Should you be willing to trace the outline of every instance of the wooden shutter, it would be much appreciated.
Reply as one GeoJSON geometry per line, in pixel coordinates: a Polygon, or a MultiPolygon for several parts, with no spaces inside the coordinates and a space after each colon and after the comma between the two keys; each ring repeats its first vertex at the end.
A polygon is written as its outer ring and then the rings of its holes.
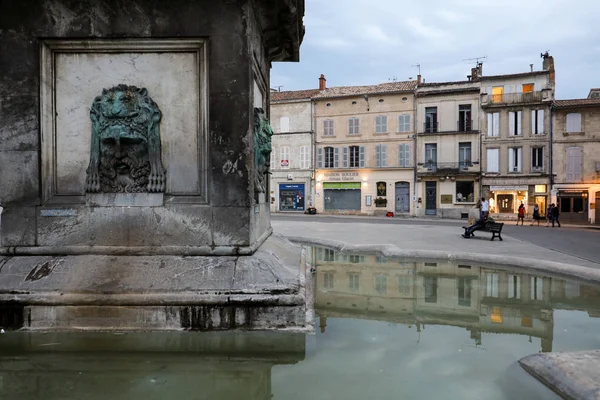
{"type": "Polygon", "coordinates": [[[382,144],[381,147],[381,167],[386,167],[387,165],[387,146],[382,144]]]}
{"type": "Polygon", "coordinates": [[[343,147],[343,158],[342,156],[343,162],[343,168],[348,168],[348,152],[349,148],[347,147],[343,147]]]}
{"type": "Polygon", "coordinates": [[[499,149],[487,149],[487,172],[499,172],[499,149]]]}
{"type": "Polygon", "coordinates": [[[541,110],[537,110],[537,133],[540,134],[544,134],[544,111],[542,108],[541,110]]]}
{"type": "Polygon", "coordinates": [[[514,148],[508,148],[508,172],[514,172],[514,148]]]}
{"type": "Polygon", "coordinates": [[[499,136],[499,120],[500,114],[498,113],[494,113],[493,116],[493,127],[494,125],[493,132],[493,136],[499,136]]]}
{"type": "Polygon", "coordinates": [[[365,146],[360,146],[359,156],[360,164],[359,164],[361,168],[364,168],[365,166],[365,146]]]}
{"type": "Polygon", "coordinates": [[[493,136],[493,115],[492,113],[488,113],[487,116],[487,135],[489,136],[493,136]]]}
{"type": "Polygon", "coordinates": [[[515,134],[515,112],[509,112],[509,134],[510,136],[514,136],[515,134]]]}
{"type": "Polygon", "coordinates": [[[334,149],[334,168],[339,168],[339,149],[340,148],[336,147],[334,149]]]}
{"type": "Polygon", "coordinates": [[[323,168],[323,150],[322,148],[318,148],[317,151],[317,157],[318,161],[317,162],[318,168],[323,168]]]}
{"type": "Polygon", "coordinates": [[[408,168],[411,164],[410,159],[411,161],[411,145],[409,144],[405,144],[405,162],[404,166],[408,168]]]}
{"type": "Polygon", "coordinates": [[[522,170],[522,148],[518,148],[517,151],[517,162],[518,172],[521,172],[522,170]]]}
{"type": "Polygon", "coordinates": [[[566,167],[566,178],[567,182],[578,182],[582,180],[582,149],[579,147],[571,147],[567,148],[566,167]]]}
{"type": "Polygon", "coordinates": [[[404,167],[405,165],[405,144],[400,144],[398,147],[398,166],[400,167],[404,167]]]}
{"type": "Polygon", "coordinates": [[[577,113],[569,113],[571,114],[567,114],[567,132],[571,132],[573,133],[580,132],[582,131],[581,126],[581,114],[577,113]]]}
{"type": "Polygon", "coordinates": [[[381,167],[381,146],[382,145],[378,144],[376,146],[376,167],[381,167]]]}
{"type": "Polygon", "coordinates": [[[531,133],[533,134],[540,133],[536,131],[537,125],[538,127],[536,118],[538,110],[532,110],[531,113],[531,133]]]}
{"type": "Polygon", "coordinates": [[[516,114],[517,122],[517,128],[516,135],[522,135],[522,111],[518,111],[516,114]]]}

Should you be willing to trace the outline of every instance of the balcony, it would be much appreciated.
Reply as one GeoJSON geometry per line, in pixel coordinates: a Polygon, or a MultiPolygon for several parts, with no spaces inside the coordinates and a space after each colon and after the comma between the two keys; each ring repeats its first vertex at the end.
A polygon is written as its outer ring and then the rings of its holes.
{"type": "Polygon", "coordinates": [[[532,103],[539,103],[546,100],[551,100],[551,91],[537,91],[525,93],[516,93],[494,94],[486,94],[482,95],[481,102],[482,107],[505,106],[532,103]]]}
{"type": "Polygon", "coordinates": [[[423,135],[438,134],[468,133],[478,133],[476,121],[470,119],[468,120],[456,121],[456,125],[454,127],[450,126],[442,127],[437,123],[424,123],[423,131],[419,133],[423,135]]]}
{"type": "Polygon", "coordinates": [[[459,162],[433,162],[419,163],[417,172],[421,175],[450,175],[452,176],[464,174],[470,174],[479,173],[479,169],[478,162],[464,161],[459,162]]]}

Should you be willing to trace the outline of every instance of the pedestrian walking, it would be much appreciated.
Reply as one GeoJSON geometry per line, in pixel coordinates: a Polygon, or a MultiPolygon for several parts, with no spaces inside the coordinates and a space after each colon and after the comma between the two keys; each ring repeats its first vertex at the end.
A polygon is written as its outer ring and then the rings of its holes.
{"type": "Polygon", "coordinates": [[[552,227],[554,227],[555,221],[558,225],[558,227],[561,227],[561,225],[559,221],[559,210],[557,205],[553,204],[552,205],[552,227]]]}
{"type": "Polygon", "coordinates": [[[552,208],[554,204],[552,204],[547,208],[546,213],[546,223],[547,221],[546,227],[549,227],[551,222],[552,222],[552,208]]]}
{"type": "Polygon", "coordinates": [[[521,203],[518,209],[518,218],[516,226],[517,225],[518,225],[520,220],[522,226],[523,226],[525,214],[525,208],[523,203],[521,203]]]}
{"type": "Polygon", "coordinates": [[[536,203],[533,210],[533,219],[530,225],[531,226],[533,226],[536,220],[539,227],[540,220],[541,218],[539,210],[539,207],[536,203]]]}

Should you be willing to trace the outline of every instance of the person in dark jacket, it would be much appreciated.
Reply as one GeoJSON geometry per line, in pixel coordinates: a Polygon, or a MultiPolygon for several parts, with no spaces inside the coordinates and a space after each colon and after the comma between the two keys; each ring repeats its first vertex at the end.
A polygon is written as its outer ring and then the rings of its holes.
{"type": "Polygon", "coordinates": [[[553,204],[552,205],[552,212],[551,210],[552,218],[552,227],[554,227],[555,221],[558,225],[558,227],[561,227],[561,225],[559,221],[559,210],[557,205],[553,204]]]}

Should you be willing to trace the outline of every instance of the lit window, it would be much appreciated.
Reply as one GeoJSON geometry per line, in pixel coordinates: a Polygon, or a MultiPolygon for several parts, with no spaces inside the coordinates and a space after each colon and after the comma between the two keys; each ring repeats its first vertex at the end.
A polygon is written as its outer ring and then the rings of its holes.
{"type": "Polygon", "coordinates": [[[503,323],[502,310],[502,308],[498,307],[492,307],[491,320],[491,322],[496,323],[503,323]]]}

